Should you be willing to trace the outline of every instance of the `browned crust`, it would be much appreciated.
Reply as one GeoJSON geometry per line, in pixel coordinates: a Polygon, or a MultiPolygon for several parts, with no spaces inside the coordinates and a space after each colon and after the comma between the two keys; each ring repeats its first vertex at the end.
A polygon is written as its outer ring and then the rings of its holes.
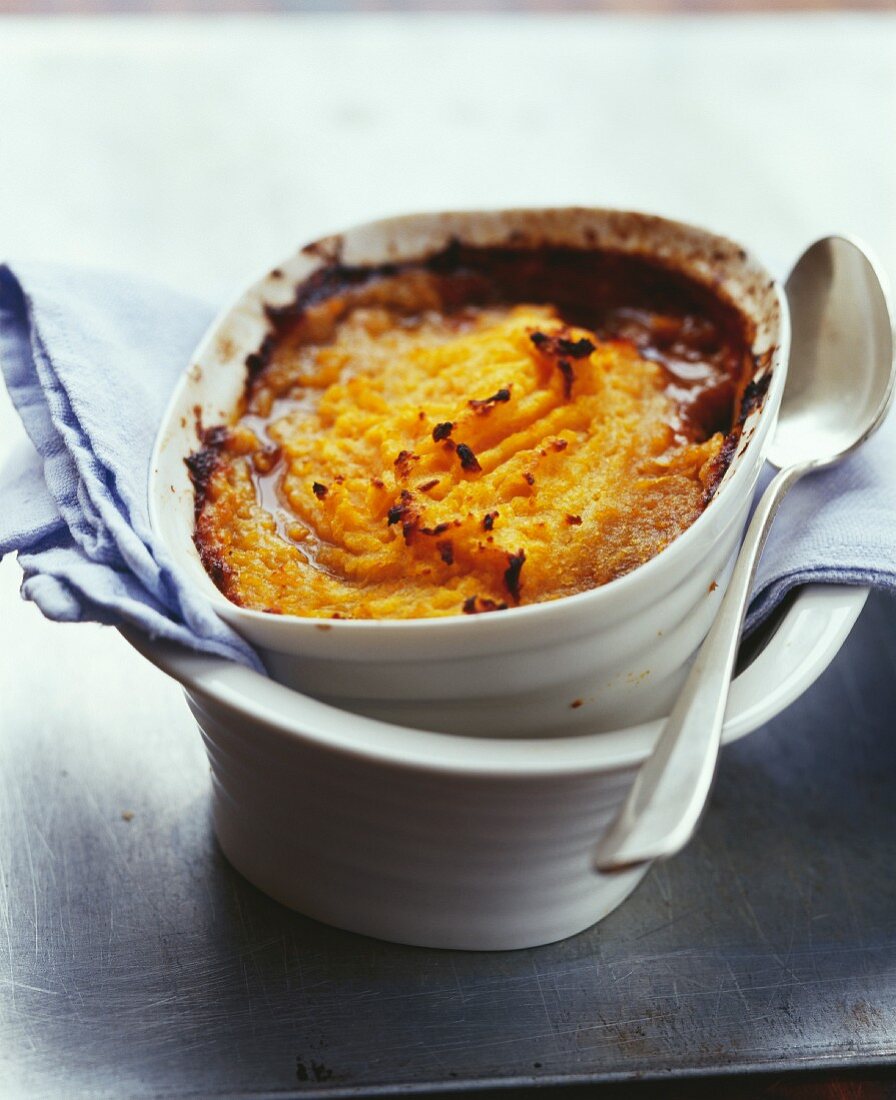
{"type": "MultiPolygon", "coordinates": [[[[685,274],[671,263],[649,253],[587,247],[511,244],[478,247],[465,245],[455,238],[433,254],[405,261],[368,265],[346,265],[334,251],[323,252],[324,264],[296,286],[293,300],[284,305],[264,308],[271,327],[257,350],[247,355],[247,394],[257,375],[269,361],[278,334],[303,317],[308,308],[377,279],[395,276],[413,270],[424,270],[449,279],[445,292],[492,302],[500,300],[500,289],[513,291],[513,282],[527,277],[527,271],[540,264],[546,270],[559,258],[575,270],[576,264],[597,264],[607,267],[609,281],[621,270],[637,270],[639,282],[651,292],[666,296],[684,293],[700,298],[713,314],[728,313],[727,328],[735,328],[745,347],[752,343],[752,326],[718,286],[709,286],[685,274]]],[[[584,358],[593,350],[588,340],[548,337],[541,333],[533,335],[533,342],[545,341],[544,352],[566,360],[584,358]]],[[[446,309],[465,302],[446,302],[446,309]]]]}
{"type": "Polygon", "coordinates": [[[468,406],[476,412],[481,414],[490,412],[496,404],[509,402],[511,398],[511,389],[508,387],[502,387],[496,393],[485,399],[472,399],[468,401],[468,406]]]}
{"type": "Polygon", "coordinates": [[[456,447],[456,452],[462,468],[468,472],[481,472],[481,466],[477,457],[469,445],[462,443],[458,443],[456,447]]]}
{"type": "MultiPolygon", "coordinates": [[[[341,262],[338,251],[321,252],[324,265],[296,287],[294,299],[285,306],[265,308],[270,328],[257,348],[246,356],[246,386],[244,398],[247,402],[270,361],[281,334],[302,318],[310,307],[372,281],[420,268],[445,277],[445,309],[457,308],[469,301],[481,304],[513,298],[512,287],[530,267],[549,269],[553,257],[560,256],[572,272],[583,261],[605,265],[610,272],[637,267],[646,287],[664,301],[664,295],[691,295],[719,324],[731,346],[743,348],[744,366],[732,400],[727,401],[727,434],[707,478],[704,501],[708,505],[736,453],[746,419],[763,404],[771,381],[770,352],[759,361],[747,356],[754,329],[740,311],[715,287],[700,283],[653,256],[587,248],[577,249],[525,245],[473,248],[454,240],[432,256],[404,262],[352,267],[341,262]],[[493,286],[486,271],[496,275],[493,286]]],[[[197,527],[194,539],[204,565],[218,587],[228,594],[228,565],[206,549],[199,522],[208,497],[209,485],[222,459],[230,429],[221,425],[200,432],[201,447],[185,459],[193,486],[197,527]]],[[[562,376],[565,395],[570,398],[575,379],[573,363],[595,350],[590,340],[535,332],[530,336],[538,351],[550,358],[562,376]]],[[[409,544],[418,531],[419,519],[412,495],[406,489],[388,514],[388,523],[400,523],[404,540],[409,544]]],[[[433,439],[456,453],[463,469],[473,474],[481,468],[470,446],[450,440],[455,424],[447,422],[434,426],[433,439]]],[[[509,556],[504,581],[512,600],[519,603],[524,550],[509,556]]],[[[470,407],[481,414],[512,397],[509,385],[487,398],[469,400],[470,407]]],[[[463,606],[466,614],[503,609],[506,605],[476,598],[472,607],[463,606]]],[[[416,456],[403,451],[396,460],[396,472],[405,479],[416,456]]],[[[454,554],[449,539],[436,546],[444,562],[454,554]]],[[[551,445],[557,451],[566,447],[566,440],[554,440],[551,445]]],[[[482,524],[490,532],[494,517],[489,513],[482,524]]],[[[315,485],[314,492],[322,499],[327,487],[315,485]]],[[[569,516],[566,522],[575,527],[580,517],[569,516]]],[[[601,335],[600,324],[590,325],[601,335]]]]}
{"type": "Polygon", "coordinates": [[[199,450],[188,455],[185,460],[194,489],[194,511],[197,518],[201,513],[206,501],[209,484],[218,466],[229,435],[229,428],[223,424],[207,429],[199,428],[201,446],[199,450]]]}
{"type": "Polygon", "coordinates": [[[743,433],[744,426],[748,418],[763,405],[772,379],[772,373],[768,367],[769,353],[757,365],[757,370],[763,370],[761,374],[753,376],[745,385],[739,402],[737,419],[731,430],[726,435],[721,450],[712,462],[704,496],[705,503],[709,503],[717,490],[737,452],[743,433]]]}

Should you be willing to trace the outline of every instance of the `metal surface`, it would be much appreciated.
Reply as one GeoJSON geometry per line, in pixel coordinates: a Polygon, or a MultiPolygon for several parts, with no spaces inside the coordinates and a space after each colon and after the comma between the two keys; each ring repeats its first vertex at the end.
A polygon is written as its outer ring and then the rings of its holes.
{"type": "Polygon", "coordinates": [[[812,244],[799,259],[786,282],[793,332],[786,385],[769,457],[779,471],[764,492],[750,522],[721,605],[654,750],[641,769],[616,819],[595,849],[595,867],[603,873],[622,871],[676,854],[690,841],[702,816],[716,770],[722,728],[739,639],[759,559],[780,504],[792,486],[805,474],[839,463],[881,426],[892,399],[894,384],[893,326],[883,275],[855,240],[831,235],[812,244]]]}
{"type": "MultiPolygon", "coordinates": [[[[337,932],[291,913],[258,893],[229,868],[216,847],[208,818],[208,772],[199,742],[178,690],[107,629],[47,625],[26,605],[4,607],[0,760],[0,846],[4,895],[0,915],[0,1094],[4,1097],[236,1096],[295,1091],[312,1095],[402,1085],[449,1087],[478,1082],[573,1080],[876,1060],[896,1057],[896,803],[891,794],[896,771],[896,601],[874,595],[845,648],[812,691],[769,726],[725,750],[710,809],[698,839],[684,855],[654,869],[629,902],[600,926],[558,945],[510,954],[475,955],[404,948],[337,932]]],[[[0,570],[4,590],[11,591],[12,562],[0,570]]]]}
{"type": "MultiPolygon", "coordinates": [[[[719,778],[701,836],[686,854],[654,870],[627,904],[600,927],[555,947],[503,956],[450,955],[373,943],[315,925],[264,899],[226,866],[207,822],[208,774],[199,739],[179,692],[108,629],[48,624],[16,598],[17,567],[0,563],[0,1097],[111,1098],[309,1093],[386,1084],[553,1079],[896,1059],[896,744],[896,603],[872,598],[846,649],[809,694],[772,724],[722,752],[719,778]]],[[[742,236],[779,271],[806,240],[840,224],[868,238],[896,270],[896,145],[880,139],[880,122],[896,101],[896,43],[888,17],[590,21],[565,19],[263,21],[5,21],[0,46],[0,236],[5,254],[137,271],[217,303],[289,245],[380,214],[439,207],[599,202],[658,211],[742,236]],[[532,80],[533,72],[574,74],[574,79],[532,80]]]]}

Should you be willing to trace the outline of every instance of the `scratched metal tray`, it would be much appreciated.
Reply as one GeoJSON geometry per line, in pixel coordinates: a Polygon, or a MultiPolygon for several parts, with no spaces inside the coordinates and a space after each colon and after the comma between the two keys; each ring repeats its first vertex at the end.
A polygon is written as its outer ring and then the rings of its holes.
{"type": "MultiPolygon", "coordinates": [[[[597,928],[555,946],[506,954],[463,954],[405,948],[356,937],[296,916],[259,893],[230,869],[214,843],[208,816],[208,775],[199,741],[176,690],[107,631],[98,656],[84,657],[79,626],[67,635],[50,677],[28,673],[37,655],[17,652],[18,670],[1,678],[0,840],[6,896],[0,919],[0,1096],[102,1097],[368,1095],[399,1086],[416,1091],[504,1084],[521,1085],[884,1062],[896,1056],[896,601],[873,595],[846,646],[815,688],[769,726],[727,749],[710,811],[697,841],[678,860],[654,869],[630,901],[597,928]]],[[[40,630],[34,636],[43,647],[61,635],[40,630]]]]}

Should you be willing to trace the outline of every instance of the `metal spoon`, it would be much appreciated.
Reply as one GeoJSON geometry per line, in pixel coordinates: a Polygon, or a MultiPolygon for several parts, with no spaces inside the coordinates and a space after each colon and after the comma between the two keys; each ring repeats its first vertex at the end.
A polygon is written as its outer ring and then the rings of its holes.
{"type": "Polygon", "coordinates": [[[716,617],[651,756],[645,761],[621,810],[595,850],[594,865],[602,873],[619,871],[676,854],[690,840],[701,818],[715,774],[722,727],[740,633],[760,554],[776,511],[788,490],[806,473],[835,464],[859,447],[883,422],[894,387],[893,328],[881,274],[856,241],[834,235],[814,243],[797,262],[786,283],[792,326],[792,349],[779,417],[768,459],[779,471],[765,491],[747,530],[731,580],[716,617]]]}

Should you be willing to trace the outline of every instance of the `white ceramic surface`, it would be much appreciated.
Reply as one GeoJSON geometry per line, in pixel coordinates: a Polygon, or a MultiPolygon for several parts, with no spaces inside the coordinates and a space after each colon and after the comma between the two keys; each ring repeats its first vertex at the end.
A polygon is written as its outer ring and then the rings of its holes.
{"type": "MultiPolygon", "coordinates": [[[[660,722],[609,732],[543,739],[472,738],[410,729],[357,716],[302,695],[241,666],[126,632],[133,646],[183,685],[205,741],[212,769],[215,828],[223,850],[239,871],[267,893],[304,913],[352,931],[422,946],[495,951],[533,946],[580,932],[615,908],[641,880],[644,870],[607,878],[591,871],[590,854],[659,732],[660,722]]],[[[811,684],[840,648],[863,606],[868,591],[834,586],[803,588],[764,649],[733,682],[723,740],[733,741],[772,718],[811,684]]]]}
{"type": "Polygon", "coordinates": [[[208,596],[220,615],[257,647],[274,679],[358,713],[421,728],[492,737],[536,737],[626,726],[665,714],[682,683],[688,662],[708,628],[725,585],[783,390],[789,341],[786,304],[781,287],[753,256],[736,243],[691,226],[643,214],[593,209],[557,209],[412,215],[371,223],[306,247],[251,286],[209,330],[174,396],[163,423],[152,462],[151,518],[179,566],[208,596]],[[477,245],[511,244],[520,248],[548,244],[649,253],[703,281],[717,286],[755,323],[754,355],[768,358],[773,376],[765,401],[746,423],[743,442],[712,502],[693,525],[659,555],[630,574],[600,588],[571,597],[494,614],[405,621],[327,621],[270,615],[237,607],[224,598],[205,573],[192,542],[193,493],[183,458],[201,446],[196,407],[205,426],[227,421],[246,383],[246,354],[257,349],[268,329],[264,306],[291,302],[297,284],[326,262],[369,264],[426,257],[454,239],[477,245]]]}

